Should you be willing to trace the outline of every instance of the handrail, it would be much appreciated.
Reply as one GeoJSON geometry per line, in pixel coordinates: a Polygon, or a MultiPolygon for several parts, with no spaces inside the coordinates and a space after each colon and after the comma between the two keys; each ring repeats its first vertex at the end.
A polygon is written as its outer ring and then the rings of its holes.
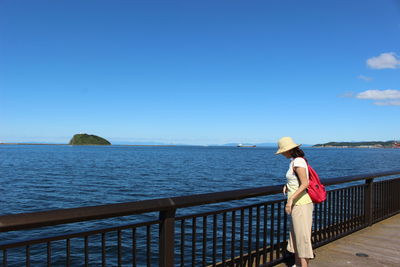
{"type": "MultiPolygon", "coordinates": [[[[29,213],[13,214],[0,216],[0,232],[31,229],[36,227],[51,226],[68,223],[124,216],[159,211],[175,210],[175,209],[229,201],[280,193],[283,185],[270,186],[235,190],[220,192],[156,199],[133,202],[112,204],[97,206],[92,206],[36,212],[29,213]]],[[[339,177],[337,178],[323,179],[323,184],[327,186],[363,180],[367,180],[375,178],[400,174],[400,170],[382,172],[370,174],[339,177]]]]}
{"type": "Polygon", "coordinates": [[[341,184],[351,182],[363,180],[367,180],[382,177],[400,174],[400,170],[392,170],[394,171],[379,172],[381,173],[364,174],[356,175],[333,178],[322,179],[322,183],[326,186],[333,185],[341,184]]]}

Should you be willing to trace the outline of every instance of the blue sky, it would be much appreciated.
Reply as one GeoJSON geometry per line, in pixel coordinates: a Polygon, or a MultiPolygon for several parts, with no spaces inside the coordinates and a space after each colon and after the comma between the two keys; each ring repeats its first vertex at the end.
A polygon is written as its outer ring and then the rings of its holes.
{"type": "Polygon", "coordinates": [[[43,141],[65,143],[76,133],[83,132],[102,136],[113,142],[154,142],[196,144],[221,144],[231,142],[274,142],[282,136],[292,136],[297,142],[309,144],[332,141],[388,140],[400,139],[400,14],[400,1],[389,0],[337,1],[121,1],[76,1],[35,1],[3,0],[0,4],[0,141],[7,142],[43,141]]]}

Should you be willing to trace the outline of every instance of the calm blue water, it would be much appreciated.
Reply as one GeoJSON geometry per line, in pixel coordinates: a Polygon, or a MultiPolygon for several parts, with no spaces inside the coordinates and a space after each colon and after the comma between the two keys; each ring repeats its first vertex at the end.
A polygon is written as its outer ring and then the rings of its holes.
{"type": "MultiPolygon", "coordinates": [[[[112,203],[134,201],[155,198],[221,191],[279,184],[283,184],[288,162],[284,157],[274,155],[275,148],[198,147],[155,147],[89,146],[43,146],[1,145],[0,150],[0,192],[1,214],[18,213],[52,209],[76,207],[112,203]]],[[[304,148],[310,163],[317,171],[322,179],[350,175],[400,169],[400,149],[328,149],[304,148]]]]}
{"type": "MultiPolygon", "coordinates": [[[[290,162],[282,156],[274,156],[275,148],[199,147],[156,147],[92,146],[42,146],[0,145],[0,215],[44,210],[66,208],[135,201],[154,198],[195,194],[281,184],[285,182],[284,175],[290,162]]],[[[325,149],[305,148],[306,155],[310,163],[323,178],[328,178],[400,169],[400,149],[325,149]]],[[[103,221],[96,221],[28,231],[0,234],[0,243],[46,235],[110,226],[119,223],[132,222],[132,218],[120,218],[103,221]]],[[[54,243],[55,266],[64,266],[63,258],[65,253],[64,243],[54,243]]],[[[24,262],[24,250],[18,250],[8,256],[11,262],[9,266],[21,266],[19,262],[24,262]]],[[[39,267],[46,248],[41,251],[37,248],[37,263],[39,267]]],[[[100,251],[100,241],[91,243],[91,248],[100,251]]],[[[156,218],[157,214],[141,216],[139,220],[156,218]]],[[[95,254],[93,258],[95,267],[100,261],[100,254],[95,254]]],[[[77,256],[74,261],[80,266],[83,260],[77,256]]],[[[82,255],[80,246],[75,255],[82,255]]],[[[197,208],[189,212],[201,210],[197,208]]]]}

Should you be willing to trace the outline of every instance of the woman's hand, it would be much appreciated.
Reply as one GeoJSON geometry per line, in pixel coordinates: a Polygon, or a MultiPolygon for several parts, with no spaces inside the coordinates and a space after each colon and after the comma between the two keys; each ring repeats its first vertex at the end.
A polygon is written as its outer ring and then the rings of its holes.
{"type": "Polygon", "coordinates": [[[287,203],[285,207],[285,212],[289,215],[291,214],[293,202],[292,199],[288,199],[287,203]]]}
{"type": "Polygon", "coordinates": [[[288,186],[284,185],[283,190],[283,194],[286,195],[286,194],[288,190],[287,191],[287,187],[288,186]]]}

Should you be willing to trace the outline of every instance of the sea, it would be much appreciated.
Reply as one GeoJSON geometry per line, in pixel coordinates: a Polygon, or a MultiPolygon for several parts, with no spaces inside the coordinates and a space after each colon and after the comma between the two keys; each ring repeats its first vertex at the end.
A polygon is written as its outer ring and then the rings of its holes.
{"type": "MultiPolygon", "coordinates": [[[[80,146],[58,145],[0,145],[0,215],[12,214],[137,201],[149,199],[197,194],[274,185],[283,185],[285,181],[285,174],[289,164],[289,160],[280,155],[275,155],[276,148],[266,147],[247,148],[243,147],[207,146],[80,146]]],[[[321,179],[334,178],[353,175],[374,173],[400,169],[400,149],[342,148],[319,148],[305,147],[304,151],[309,162],[319,174],[321,179]]],[[[17,232],[0,233],[0,243],[21,239],[21,234],[17,232]]],[[[24,233],[24,238],[35,238],[53,230],[35,230],[24,233]]],[[[56,228],[58,233],[81,230],[81,224],[56,228]]],[[[127,222],[126,220],[114,219],[100,224],[104,226],[127,222]]],[[[99,227],[98,222],[88,222],[84,228],[99,227]]],[[[141,216],[139,220],[150,219],[157,214],[141,216]]],[[[201,207],[181,212],[188,213],[200,211],[201,207]]]]}

